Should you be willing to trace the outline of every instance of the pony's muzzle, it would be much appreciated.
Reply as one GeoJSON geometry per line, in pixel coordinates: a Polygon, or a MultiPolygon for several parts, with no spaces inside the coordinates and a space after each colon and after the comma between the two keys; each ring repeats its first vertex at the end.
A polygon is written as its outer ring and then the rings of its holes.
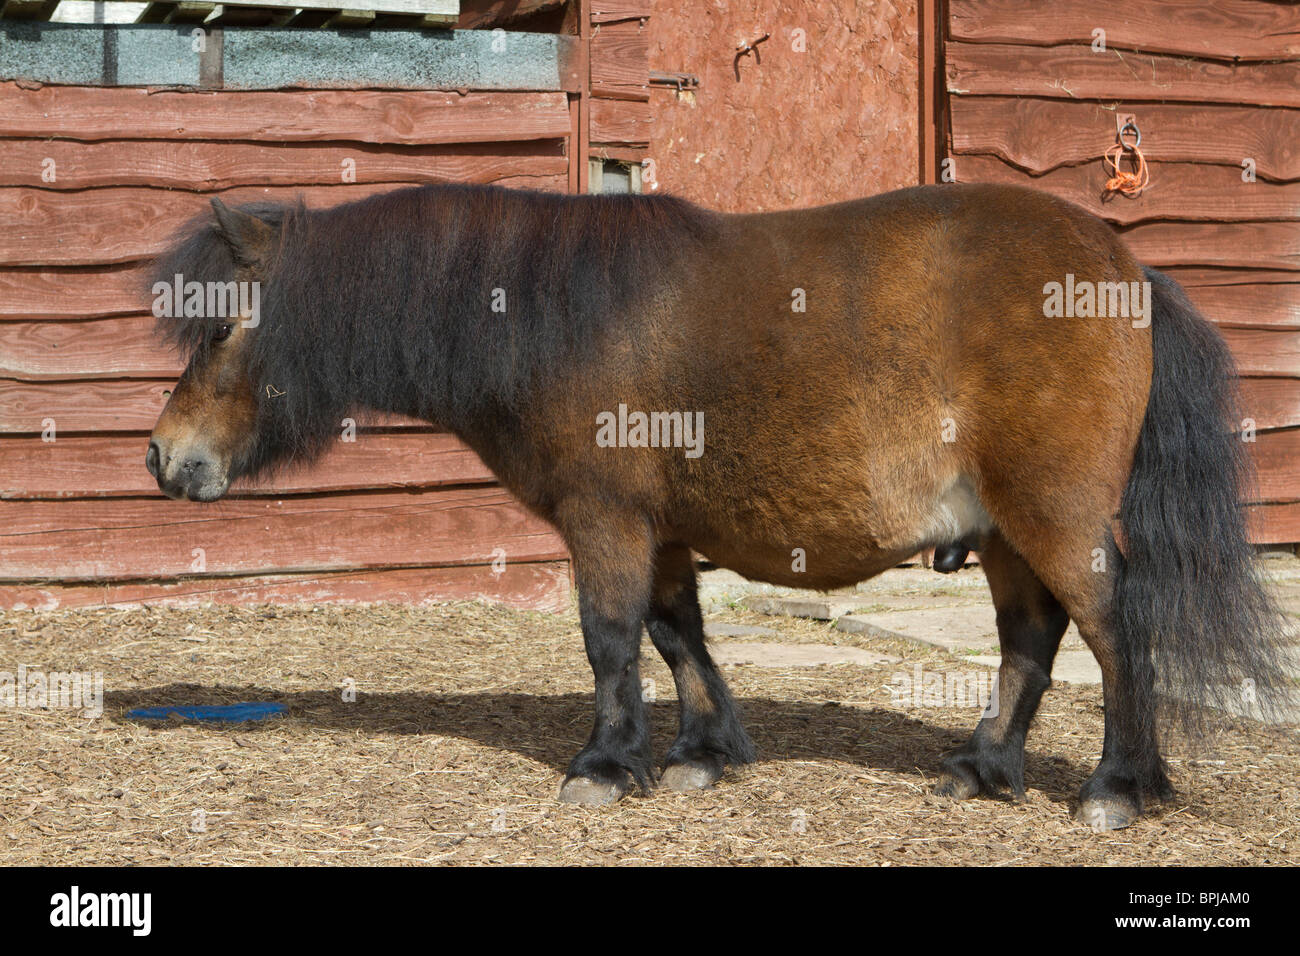
{"type": "Polygon", "coordinates": [[[155,479],[161,491],[170,498],[204,502],[215,501],[223,495],[230,484],[225,470],[212,454],[201,448],[172,449],[164,442],[152,439],[146,455],[146,468],[155,479]]]}

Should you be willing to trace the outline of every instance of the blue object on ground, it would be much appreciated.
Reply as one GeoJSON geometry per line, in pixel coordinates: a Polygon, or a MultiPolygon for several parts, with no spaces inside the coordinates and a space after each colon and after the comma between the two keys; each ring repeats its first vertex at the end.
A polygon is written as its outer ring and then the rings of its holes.
{"type": "Polygon", "coordinates": [[[285,704],[269,702],[247,702],[228,705],[200,706],[167,706],[135,709],[127,712],[129,718],[156,720],[164,720],[175,714],[187,719],[210,722],[247,722],[265,719],[285,712],[287,708],[285,704]]]}

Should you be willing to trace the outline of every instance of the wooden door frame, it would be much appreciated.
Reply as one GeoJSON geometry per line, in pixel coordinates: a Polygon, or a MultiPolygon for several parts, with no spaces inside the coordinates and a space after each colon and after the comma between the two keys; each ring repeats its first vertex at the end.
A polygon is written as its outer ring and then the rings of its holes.
{"type": "Polygon", "coordinates": [[[946,84],[944,68],[943,45],[946,29],[947,6],[945,0],[918,0],[918,183],[923,184],[938,183],[943,159],[947,151],[946,84]]]}

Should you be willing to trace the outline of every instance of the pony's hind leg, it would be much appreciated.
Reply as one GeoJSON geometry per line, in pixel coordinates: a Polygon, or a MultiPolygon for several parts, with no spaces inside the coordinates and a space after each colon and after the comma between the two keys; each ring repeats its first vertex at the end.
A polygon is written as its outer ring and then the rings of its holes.
{"type": "Polygon", "coordinates": [[[1049,685],[1052,662],[1069,620],[1063,608],[1018,554],[995,532],[987,540],[979,555],[995,605],[1002,658],[998,676],[996,712],[981,718],[969,742],[944,758],[937,793],[962,799],[1009,788],[1017,799],[1024,799],[1024,748],[1028,729],[1041,697],[1049,685]]]}
{"type": "Polygon", "coordinates": [[[743,727],[736,706],[705,645],[702,616],[698,600],[696,573],[688,547],[674,544],[663,547],[657,555],[652,595],[646,624],[653,643],[671,669],[679,700],[680,718],[679,733],[668,751],[661,783],[669,789],[685,791],[707,788],[721,777],[727,764],[747,763],[755,759],[754,749],[743,727]]]}
{"type": "Polygon", "coordinates": [[[624,795],[634,781],[645,792],[652,786],[653,766],[647,709],[643,698],[638,669],[642,622],[648,609],[651,589],[653,544],[647,521],[639,515],[599,512],[582,501],[557,513],[557,521],[572,554],[585,647],[595,678],[595,725],[589,740],[570,765],[560,793],[561,801],[588,804],[612,803],[624,795]]]}
{"type": "Polygon", "coordinates": [[[1144,796],[1150,792],[1163,799],[1171,793],[1159,749],[1154,718],[1154,672],[1149,661],[1149,647],[1124,645],[1115,626],[1112,593],[1117,556],[1108,529],[1089,531],[1090,522],[1078,515],[1074,521],[1059,520],[1055,525],[1038,525],[1036,534],[1013,537],[1003,523],[1004,533],[1013,541],[1023,542],[1024,560],[1065,609],[1099,664],[1105,705],[1102,759],[1081,790],[1078,818],[1096,830],[1113,830],[1129,825],[1142,814],[1144,796]]]}
{"type": "Polygon", "coordinates": [[[1077,818],[1098,832],[1122,828],[1134,822],[1143,812],[1145,795],[1150,794],[1163,801],[1173,796],[1156,732],[1154,704],[1154,670],[1147,647],[1124,647],[1108,613],[1103,617],[1079,621],[1080,632],[1099,663],[1103,675],[1104,729],[1101,761],[1080,790],[1077,818]]]}

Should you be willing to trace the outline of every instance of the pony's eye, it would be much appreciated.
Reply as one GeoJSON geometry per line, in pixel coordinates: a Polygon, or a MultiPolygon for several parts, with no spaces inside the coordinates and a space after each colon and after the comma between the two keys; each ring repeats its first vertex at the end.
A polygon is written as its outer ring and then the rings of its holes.
{"type": "Polygon", "coordinates": [[[214,343],[226,340],[230,335],[232,331],[232,325],[228,324],[222,324],[217,326],[212,339],[214,343]]]}

